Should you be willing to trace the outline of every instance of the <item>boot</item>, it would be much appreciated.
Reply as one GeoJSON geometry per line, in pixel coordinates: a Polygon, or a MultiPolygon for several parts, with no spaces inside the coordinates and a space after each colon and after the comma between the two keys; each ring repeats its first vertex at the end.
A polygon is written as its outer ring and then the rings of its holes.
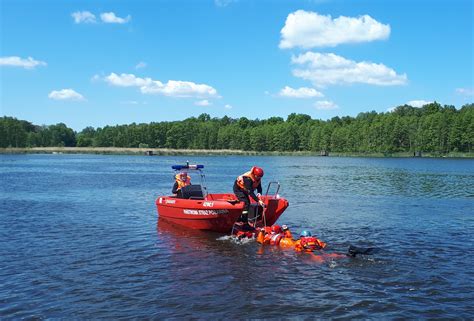
{"type": "Polygon", "coordinates": [[[237,222],[241,222],[243,225],[248,224],[248,211],[243,211],[241,215],[237,220],[237,222]]]}

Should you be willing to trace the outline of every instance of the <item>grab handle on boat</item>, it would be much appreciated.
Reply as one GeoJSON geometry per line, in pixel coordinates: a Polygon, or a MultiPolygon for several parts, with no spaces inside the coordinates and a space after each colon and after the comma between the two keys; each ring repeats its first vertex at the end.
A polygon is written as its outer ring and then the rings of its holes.
{"type": "Polygon", "coordinates": [[[275,199],[278,194],[280,187],[280,183],[277,181],[270,181],[267,186],[267,189],[265,194],[266,198],[268,195],[269,189],[270,191],[270,187],[272,184],[276,184],[277,186],[276,192],[274,193],[272,198],[275,199]]]}

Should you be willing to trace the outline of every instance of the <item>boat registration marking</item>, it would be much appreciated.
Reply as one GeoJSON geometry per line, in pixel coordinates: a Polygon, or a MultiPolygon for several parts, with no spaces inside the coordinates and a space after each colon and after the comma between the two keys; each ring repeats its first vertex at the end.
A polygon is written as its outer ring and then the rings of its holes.
{"type": "Polygon", "coordinates": [[[203,206],[206,207],[213,207],[214,203],[212,202],[203,202],[203,206]]]}
{"type": "Polygon", "coordinates": [[[199,210],[183,209],[183,213],[185,214],[192,215],[210,215],[223,214],[227,214],[230,212],[227,210],[199,210]]]}
{"type": "Polygon", "coordinates": [[[169,199],[165,200],[165,203],[168,204],[175,204],[176,202],[176,200],[167,200],[169,199]]]}

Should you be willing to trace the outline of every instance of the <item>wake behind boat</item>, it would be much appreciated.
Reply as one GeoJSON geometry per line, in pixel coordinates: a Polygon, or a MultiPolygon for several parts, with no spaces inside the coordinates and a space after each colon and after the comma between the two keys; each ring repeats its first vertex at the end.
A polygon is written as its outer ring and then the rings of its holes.
{"type": "MultiPolygon", "coordinates": [[[[161,196],[157,198],[156,203],[159,218],[178,225],[193,229],[206,230],[224,233],[231,232],[235,223],[242,213],[244,207],[244,203],[240,202],[233,193],[208,193],[207,187],[205,183],[204,165],[175,165],[171,167],[178,174],[186,172],[193,172],[198,174],[200,178],[200,184],[193,184],[182,187],[179,191],[176,196],[161,196]]],[[[278,193],[280,186],[278,182],[269,182],[267,188],[265,195],[262,195],[261,199],[264,203],[265,207],[260,206],[252,200],[249,216],[249,221],[253,222],[253,226],[266,226],[274,224],[289,205],[287,200],[279,196],[278,193]],[[270,196],[269,191],[272,185],[276,185],[276,192],[270,196]]]]}

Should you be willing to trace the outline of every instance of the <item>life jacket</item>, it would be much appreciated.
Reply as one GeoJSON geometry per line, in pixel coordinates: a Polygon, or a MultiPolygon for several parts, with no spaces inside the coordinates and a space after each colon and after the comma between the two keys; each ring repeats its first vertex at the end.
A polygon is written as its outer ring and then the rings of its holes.
{"type": "Polygon", "coordinates": [[[263,244],[278,245],[284,247],[294,247],[296,242],[292,237],[290,230],[287,229],[284,233],[276,233],[272,232],[272,228],[269,226],[265,226],[260,229],[257,235],[257,243],[263,244]]]}
{"type": "Polygon", "coordinates": [[[266,233],[264,236],[263,240],[263,244],[270,244],[271,238],[273,234],[271,233],[266,233]]]}
{"type": "Polygon", "coordinates": [[[185,181],[182,181],[179,173],[175,177],[176,181],[178,185],[177,190],[179,190],[183,187],[187,186],[191,184],[191,178],[188,176],[187,176],[185,181]]]}
{"type": "Polygon", "coordinates": [[[283,237],[283,235],[278,233],[279,234],[275,234],[271,235],[270,240],[270,245],[279,245],[280,242],[283,237]]]}
{"type": "Polygon", "coordinates": [[[283,237],[282,237],[279,243],[279,246],[285,248],[294,248],[296,244],[296,241],[291,238],[285,236],[283,237]]]}
{"type": "Polygon", "coordinates": [[[312,235],[311,237],[301,237],[297,245],[297,250],[302,251],[309,251],[318,250],[322,249],[326,247],[326,243],[321,241],[312,235]]]}
{"type": "Polygon", "coordinates": [[[260,228],[257,234],[257,236],[256,241],[261,244],[264,244],[265,242],[265,237],[269,232],[270,234],[270,228],[265,227],[261,227],[263,228],[260,228]]]}
{"type": "Polygon", "coordinates": [[[272,236],[274,236],[276,234],[271,232],[271,227],[267,226],[261,229],[257,238],[257,242],[258,242],[262,244],[271,244],[272,236]]]}
{"type": "Polygon", "coordinates": [[[258,179],[253,175],[251,171],[249,171],[237,177],[237,181],[236,179],[237,184],[240,188],[245,190],[246,188],[244,184],[244,177],[247,177],[251,179],[252,181],[252,188],[255,189],[257,188],[260,183],[260,179],[258,179]]]}

